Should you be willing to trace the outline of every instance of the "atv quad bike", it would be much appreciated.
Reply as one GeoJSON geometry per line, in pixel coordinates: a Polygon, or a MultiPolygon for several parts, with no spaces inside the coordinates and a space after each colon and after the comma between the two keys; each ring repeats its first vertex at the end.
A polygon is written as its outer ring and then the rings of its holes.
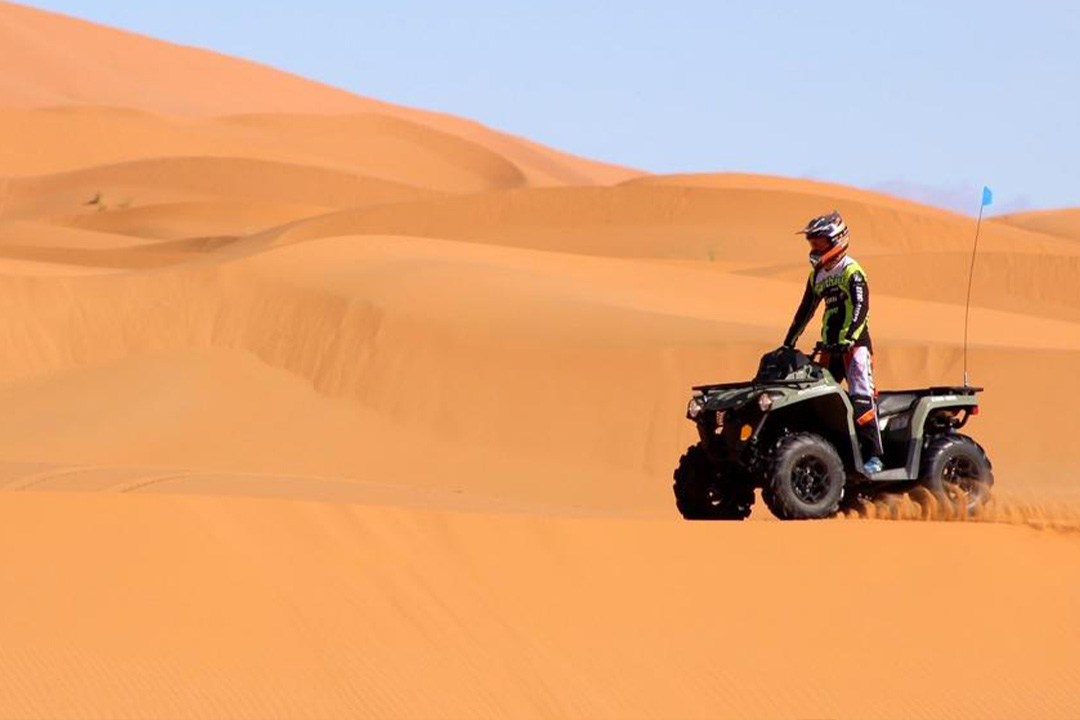
{"type": "Polygon", "coordinates": [[[696,424],[700,440],[684,453],[674,474],[676,507],[686,519],[742,520],[749,516],[758,487],[771,513],[784,520],[827,518],[842,508],[887,492],[906,492],[921,485],[942,502],[959,503],[970,514],[988,499],[993,480],[991,465],[980,444],[958,432],[979,409],[977,394],[983,388],[946,386],[879,393],[877,409],[884,451],[884,471],[866,476],[848,394],[818,361],[821,353],[837,350],[819,344],[811,356],[783,347],[762,357],[757,375],[751,382],[695,386],[686,416],[696,424]]]}

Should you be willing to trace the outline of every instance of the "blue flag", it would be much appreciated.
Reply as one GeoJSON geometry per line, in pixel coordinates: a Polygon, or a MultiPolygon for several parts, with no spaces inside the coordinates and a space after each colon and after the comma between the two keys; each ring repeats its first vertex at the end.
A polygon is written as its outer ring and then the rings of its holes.
{"type": "Polygon", "coordinates": [[[993,200],[993,193],[989,187],[984,186],[983,190],[982,199],[982,205],[983,207],[991,205],[993,200]]]}

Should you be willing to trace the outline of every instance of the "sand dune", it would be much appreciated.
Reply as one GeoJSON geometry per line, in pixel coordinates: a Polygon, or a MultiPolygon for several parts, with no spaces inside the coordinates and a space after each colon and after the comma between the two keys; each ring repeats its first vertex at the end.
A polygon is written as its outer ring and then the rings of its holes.
{"type": "Polygon", "coordinates": [[[537,173],[472,140],[396,116],[374,113],[339,115],[286,114],[268,115],[241,115],[193,119],[91,106],[87,107],[0,111],[0,130],[6,138],[24,138],[35,143],[34,153],[19,144],[6,144],[0,151],[0,160],[8,173],[22,175],[55,173],[105,165],[157,159],[164,156],[260,158],[295,165],[308,165],[447,192],[467,192],[523,186],[538,179],[537,173]]]}
{"type": "Polygon", "coordinates": [[[481,145],[427,126],[390,115],[367,114],[352,116],[248,115],[220,119],[223,126],[245,130],[248,134],[265,137],[268,146],[285,144],[330,163],[360,168],[366,173],[411,184],[454,192],[477,192],[491,189],[520,187],[530,182],[524,171],[505,157],[481,145]]]}
{"type": "MultiPolygon", "coordinates": [[[[587,526],[568,546],[575,555],[630,533],[650,547],[663,548],[666,523],[637,526],[628,517],[671,518],[669,475],[673,460],[693,438],[681,412],[691,383],[745,376],[783,330],[799,291],[798,277],[771,279],[708,262],[534,248],[507,224],[491,242],[369,234],[333,226],[330,216],[279,232],[263,233],[146,270],[128,261],[122,274],[84,277],[12,272],[0,286],[7,312],[0,325],[10,349],[2,363],[0,458],[10,463],[53,465],[15,480],[11,491],[35,489],[49,504],[58,490],[154,492],[165,508],[182,507],[204,496],[260,495],[366,505],[379,514],[389,505],[482,513],[460,522],[503,523],[485,513],[510,508],[526,527],[552,516],[621,517],[616,528],[587,526]]],[[[1060,454],[1074,432],[1069,423],[1017,423],[1014,417],[1033,401],[1017,370],[1045,377],[1068,376],[1080,350],[1080,329],[1068,316],[979,307],[974,313],[972,371],[989,388],[976,433],[992,450],[1001,486],[1052,503],[1074,499],[1075,461],[1060,454]]],[[[72,655],[54,649],[44,671],[29,649],[7,664],[9,675],[37,683],[91,653],[94,672],[115,690],[102,701],[130,712],[287,712],[300,699],[299,690],[253,699],[281,670],[264,669],[237,641],[229,661],[256,673],[220,684],[188,675],[210,700],[197,701],[177,689],[172,711],[153,703],[202,651],[180,654],[168,633],[157,647],[114,634],[80,639],[72,655]],[[164,646],[175,665],[137,675],[138,685],[159,690],[145,695],[118,681],[126,662],[153,669],[141,657],[164,646]]],[[[615,677],[647,675],[646,666],[603,652],[596,674],[576,672],[580,685],[570,684],[554,668],[580,663],[592,643],[621,648],[596,634],[581,645],[559,643],[493,691],[491,706],[522,714],[614,715],[645,700],[615,677]],[[532,708],[526,677],[534,677],[558,703],[532,708]],[[599,691],[609,698],[603,709],[589,704],[599,691]]],[[[933,301],[915,291],[874,296],[880,380],[886,387],[959,378],[961,305],[955,295],[933,301]]],[[[206,234],[230,214],[209,203],[86,213],[137,234],[131,215],[144,211],[153,218],[147,237],[108,235],[95,251],[85,229],[65,229],[36,249],[53,264],[94,265],[76,251],[140,254],[157,245],[172,221],[181,237],[187,221],[206,234]]],[[[811,710],[888,717],[891,709],[840,691],[817,678],[767,702],[743,690],[704,702],[660,683],[649,690],[659,710],[731,707],[780,715],[811,710]]],[[[1072,708],[1068,676],[1055,674],[1062,648],[1045,640],[1046,629],[1008,626],[1011,638],[1036,638],[1048,667],[1014,671],[986,707],[1007,717],[1036,688],[1072,708]]],[[[393,657],[366,654],[392,674],[370,675],[339,658],[342,675],[322,676],[326,713],[349,714],[349,693],[378,686],[390,715],[426,714],[398,697],[393,657]]],[[[425,631],[413,639],[436,658],[450,652],[483,674],[485,651],[504,657],[503,645],[480,638],[484,621],[463,609],[455,642],[425,631]]],[[[952,685],[924,669],[927,692],[901,704],[905,711],[980,716],[950,694],[952,685]]],[[[668,648],[678,658],[707,657],[706,647],[662,623],[634,647],[668,648]]],[[[691,688],[719,675],[742,687],[762,668],[720,658],[702,663],[691,688]]],[[[943,587],[934,575],[915,584],[909,598],[995,590],[965,574],[943,587]]],[[[77,711],[81,690],[47,699],[20,689],[6,707],[17,713],[28,696],[43,713],[77,711]]],[[[899,543],[918,558],[942,557],[935,533],[920,525],[903,529],[899,543]]],[[[823,556],[835,546],[881,548],[877,531],[852,529],[835,541],[815,540],[823,556]]],[[[762,559],[764,535],[741,573],[792,571],[790,562],[762,559]]],[[[1041,618],[1055,611],[1026,593],[1007,610],[1041,618]]],[[[501,643],[553,636],[550,627],[525,621],[501,643]]],[[[657,602],[637,594],[619,617],[655,617],[657,602]]],[[[1034,261],[1020,267],[1030,287],[1060,266],[1034,261]]],[[[625,557],[635,572],[655,576],[659,564],[642,561],[636,545],[625,557]]],[[[286,505],[276,531],[309,536],[286,505]]],[[[425,549],[392,542],[378,552],[418,558],[425,549]]],[[[266,623],[276,624],[276,606],[245,599],[266,623]]],[[[1017,566],[1064,568],[1073,542],[1065,537],[1061,559],[1017,566]]],[[[1008,566],[1009,581],[1042,588],[1049,579],[1017,574],[1008,566]]],[[[430,532],[450,512],[416,519],[419,533],[430,532]]],[[[484,713],[474,694],[442,701],[484,713]]],[[[192,570],[191,584],[214,585],[217,571],[192,570]]],[[[387,653],[410,646],[387,624],[387,653]]],[[[533,571],[554,587],[573,582],[541,567],[533,571]]],[[[1029,300],[1075,308],[1068,298],[1034,294],[1029,300]]],[[[853,586],[833,585],[819,592],[840,602],[853,586]]],[[[1012,547],[1019,529],[1002,527],[996,543],[1012,547]]],[[[326,603],[318,583],[296,603],[326,603]]],[[[853,640],[842,661],[848,669],[865,646],[853,640]]],[[[286,655],[299,639],[282,639],[266,652],[286,655]]],[[[754,646],[752,634],[730,646],[740,658],[754,646]]],[[[1065,397],[1054,409],[1063,418],[1080,413],[1065,397]]],[[[816,637],[797,635],[789,641],[809,653],[816,637]]],[[[518,554],[544,552],[535,539],[524,539],[518,554]]],[[[538,212],[534,222],[552,239],[551,221],[538,212]]],[[[870,623],[867,631],[888,638],[890,625],[870,623]]],[[[298,629],[297,636],[319,645],[323,635],[298,629]]],[[[227,516],[240,500],[214,500],[227,516]]],[[[759,259],[772,262],[787,246],[777,245],[759,259]]],[[[408,608],[416,599],[398,592],[392,601],[408,608]]],[[[28,595],[49,595],[47,586],[29,584],[28,595]]],[[[244,532],[221,518],[217,532],[244,532]]],[[[98,564],[104,577],[117,578],[115,566],[98,564]]],[[[993,262],[979,283],[996,283],[993,262]]],[[[362,609],[362,626],[383,621],[362,609]]],[[[972,641],[969,663],[986,653],[972,641]]],[[[721,589],[704,586],[693,590],[711,598],[721,589]]],[[[235,601],[251,590],[220,590],[235,601]]],[[[930,625],[931,637],[946,636],[946,626],[930,625]]],[[[453,673],[439,675],[439,682],[461,684],[453,673]]],[[[887,690],[871,673],[863,683],[887,690]]],[[[87,579],[91,593],[108,590],[87,579]]]]}
{"type": "Polygon", "coordinates": [[[237,239],[309,217],[323,214],[327,208],[317,206],[261,200],[215,200],[162,203],[132,207],[119,207],[100,212],[84,212],[64,218],[57,218],[49,225],[55,233],[57,226],[85,229],[100,233],[118,234],[147,241],[160,240],[187,240],[218,237],[237,239]]]}
{"type": "MultiPolygon", "coordinates": [[[[1080,297],[1074,289],[1080,277],[1080,256],[1045,253],[1017,252],[980,252],[975,262],[972,285],[972,301],[973,305],[1030,315],[1080,321],[1080,297]]],[[[931,256],[919,253],[901,254],[860,254],[859,261],[873,280],[873,293],[920,300],[932,300],[953,304],[964,304],[967,294],[967,279],[971,266],[971,253],[967,252],[936,252],[931,256]]],[[[741,270],[745,274],[804,284],[808,269],[803,262],[741,270]]]]}
{"type": "MultiPolygon", "coordinates": [[[[351,236],[296,244],[220,263],[212,253],[181,269],[113,277],[10,279],[2,297],[11,314],[0,325],[18,348],[0,366],[11,381],[5,406],[36,408],[45,423],[41,427],[15,412],[0,437],[1,456],[24,461],[47,456],[62,462],[193,465],[248,471],[391,477],[427,488],[429,483],[550,503],[671,512],[665,475],[693,430],[681,416],[689,384],[749,374],[761,353],[775,345],[800,288],[760,278],[692,271],[678,266],[403,237],[351,236]],[[290,410],[271,410],[280,392],[273,384],[232,400],[215,396],[218,387],[241,388],[244,369],[207,379],[199,415],[187,417],[152,391],[157,386],[170,387],[169,373],[152,373],[143,385],[132,382],[152,356],[217,352],[243,352],[308,384],[332,406],[341,401],[373,414],[368,420],[316,421],[318,402],[302,413],[318,440],[290,440],[295,432],[259,433],[237,446],[214,443],[205,433],[217,416],[289,416],[290,410]],[[66,426],[54,421],[72,399],[105,415],[113,405],[119,414],[102,425],[108,444],[85,432],[88,417],[66,426]],[[528,470],[475,472],[485,455],[527,461],[528,470]],[[41,383],[55,388],[67,376],[80,379],[47,402],[41,383]],[[397,466],[418,440],[429,450],[404,468],[397,466]],[[172,438],[171,444],[134,439],[138,429],[172,438]],[[341,436],[333,451],[322,441],[341,436]]],[[[1020,366],[1064,377],[1080,352],[1080,326],[1071,322],[976,308],[972,318],[972,377],[990,386],[984,433],[1001,443],[994,456],[1003,475],[1038,468],[1036,477],[1017,477],[1017,488],[1064,486],[1077,467],[1052,452],[1068,439],[1071,427],[1011,423],[1008,409],[1027,403],[1028,391],[1012,377],[1020,366]]],[[[882,297],[875,300],[880,378],[884,386],[960,380],[962,306],[882,297]]],[[[1057,401],[1063,413],[1080,410],[1066,397],[1057,401]]]]}
{"type": "Polygon", "coordinates": [[[541,183],[617,182],[635,176],[636,172],[566,154],[483,127],[477,123],[450,116],[405,108],[367,98],[250,62],[194,48],[185,47],[4,1],[0,6],[0,61],[6,68],[33,68],[32,72],[6,72],[0,78],[0,93],[5,107],[23,109],[62,106],[105,106],[176,115],[216,115],[295,112],[327,114],[378,113],[397,116],[492,148],[541,183]]]}
{"type": "Polygon", "coordinates": [[[940,208],[885,194],[812,179],[741,173],[700,173],[692,174],[646,175],[628,180],[623,184],[737,190],[752,190],[781,191],[802,194],[812,194],[820,196],[826,203],[839,201],[878,205],[908,212],[915,211],[921,214],[942,217],[955,217],[955,213],[940,208]]]}
{"type": "Polygon", "coordinates": [[[12,178],[7,183],[7,200],[3,213],[5,217],[66,216],[77,213],[87,214],[159,203],[207,200],[265,200],[327,208],[398,202],[419,197],[429,197],[431,193],[413,187],[343,172],[243,158],[171,157],[105,166],[52,175],[12,178]]]}
{"type": "Polygon", "coordinates": [[[986,392],[970,428],[994,459],[996,500],[977,522],[887,522],[883,519],[950,518],[901,497],[885,498],[848,518],[796,526],[777,522],[759,506],[747,524],[689,524],[677,519],[670,492],[672,466],[696,435],[683,414],[691,384],[746,378],[785,332],[806,278],[805,243],[793,234],[811,215],[838,208],[853,226],[852,247],[872,278],[876,377],[883,388],[959,382],[973,219],[888,196],[811,180],[732,174],[652,176],[567,155],[459,118],[389,105],[250,63],[0,2],[0,296],[0,717],[597,717],[1074,718],[1078,713],[1080,461],[1071,449],[1080,416],[1080,397],[1063,390],[1080,360],[1080,238],[1074,210],[1001,216],[984,224],[973,282],[969,371],[986,392]]]}
{"type": "MultiPolygon", "coordinates": [[[[804,253],[804,244],[794,233],[817,209],[837,206],[857,228],[860,254],[899,253],[970,252],[974,238],[974,221],[951,214],[925,214],[878,204],[869,192],[860,203],[814,193],[798,193],[781,190],[689,188],[632,184],[609,188],[545,188],[486,193],[351,211],[313,219],[278,233],[280,242],[356,233],[420,235],[598,255],[739,263],[746,267],[792,262],[804,253]]],[[[1069,240],[1000,225],[987,225],[980,239],[980,248],[987,252],[1027,252],[1080,256],[1080,247],[1069,240]]]]}
{"type": "Polygon", "coordinates": [[[1080,210],[1074,209],[1059,210],[1023,213],[1000,216],[992,218],[991,222],[1009,226],[1016,227],[1075,240],[1080,240],[1080,210]]]}
{"type": "Polygon", "coordinates": [[[749,524],[730,526],[404,510],[338,504],[55,493],[5,494],[0,535],[5,676],[0,697],[7,714],[23,717],[91,715],[105,706],[118,716],[441,716],[566,717],[893,717],[1068,718],[1077,704],[1075,588],[1056,571],[1076,565],[1076,538],[1016,528],[951,524],[829,523],[813,525],[749,524]],[[71,568],[64,574],[40,572],[40,566],[71,568]]]}

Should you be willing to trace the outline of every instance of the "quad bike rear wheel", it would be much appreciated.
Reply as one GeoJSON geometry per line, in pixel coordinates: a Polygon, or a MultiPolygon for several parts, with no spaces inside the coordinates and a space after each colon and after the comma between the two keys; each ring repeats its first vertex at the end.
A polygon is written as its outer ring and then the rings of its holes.
{"type": "Polygon", "coordinates": [[[970,437],[957,433],[951,433],[931,440],[924,453],[920,481],[937,499],[939,503],[945,503],[956,510],[970,516],[975,515],[983,504],[989,501],[991,488],[994,481],[991,464],[982,447],[970,437]]]}
{"type": "Polygon", "coordinates": [[[820,436],[812,433],[798,433],[783,436],[774,447],[765,479],[764,500],[775,516],[783,520],[822,519],[836,514],[843,494],[846,478],[843,463],[833,445],[820,436]]]}
{"type": "Polygon", "coordinates": [[[677,508],[684,518],[690,520],[744,520],[749,516],[754,502],[753,488],[737,483],[725,482],[715,468],[703,447],[699,443],[689,447],[680,459],[679,464],[674,473],[674,491],[677,508]]]}

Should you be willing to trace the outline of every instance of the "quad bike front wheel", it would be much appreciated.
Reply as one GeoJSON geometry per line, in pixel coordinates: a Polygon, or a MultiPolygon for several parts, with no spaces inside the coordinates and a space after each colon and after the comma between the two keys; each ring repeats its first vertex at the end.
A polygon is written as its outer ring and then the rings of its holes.
{"type": "Polygon", "coordinates": [[[674,472],[674,492],[677,508],[684,518],[690,520],[744,520],[749,516],[754,502],[754,494],[752,488],[723,481],[704,449],[699,443],[689,447],[680,459],[678,467],[674,472]]]}
{"type": "Polygon", "coordinates": [[[833,445],[818,435],[811,433],[797,433],[782,437],[774,447],[765,480],[764,500],[775,516],[782,520],[821,519],[836,514],[843,494],[846,478],[843,463],[833,445]]]}
{"type": "Polygon", "coordinates": [[[994,481],[991,464],[982,447],[970,437],[955,432],[931,440],[924,453],[920,481],[939,501],[971,516],[976,514],[981,506],[989,501],[991,488],[994,481]]]}

